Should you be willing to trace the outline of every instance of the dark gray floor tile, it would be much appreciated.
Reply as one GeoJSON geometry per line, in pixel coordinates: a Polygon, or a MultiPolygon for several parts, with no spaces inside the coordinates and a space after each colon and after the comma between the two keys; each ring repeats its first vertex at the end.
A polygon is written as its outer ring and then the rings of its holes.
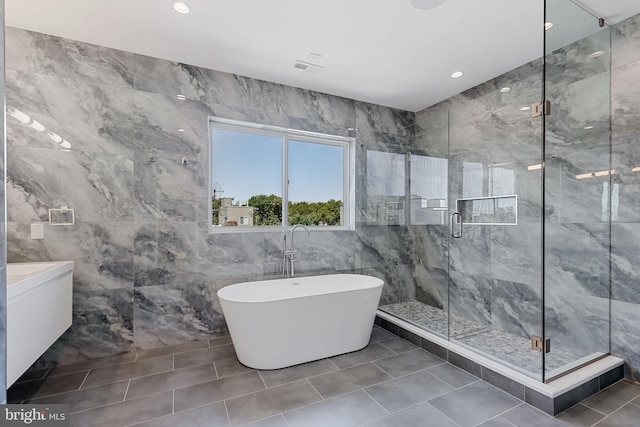
{"type": "Polygon", "coordinates": [[[88,361],[71,364],[57,366],[51,369],[49,376],[63,375],[65,374],[82,371],[86,371],[90,369],[94,369],[126,363],[135,362],[137,353],[134,351],[111,356],[94,359],[88,361]]]}
{"type": "Polygon", "coordinates": [[[221,336],[223,337],[218,337],[209,339],[209,346],[212,347],[226,344],[230,344],[233,342],[232,341],[230,336],[221,336]]]}
{"type": "Polygon", "coordinates": [[[449,363],[443,363],[445,364],[438,365],[431,368],[427,369],[428,372],[445,382],[456,388],[462,387],[464,386],[480,380],[479,378],[449,363]]]}
{"type": "Polygon", "coordinates": [[[363,427],[452,427],[457,427],[456,423],[449,419],[427,402],[409,407],[366,424],[363,427]]]}
{"type": "MultiPolygon", "coordinates": [[[[478,427],[514,427],[514,424],[513,424],[505,419],[500,417],[496,417],[489,420],[483,423],[478,425],[478,427]]],[[[542,424],[538,424],[538,426],[542,426],[549,427],[549,426],[542,424]]]]}
{"type": "Polygon", "coordinates": [[[618,382],[582,402],[586,406],[608,415],[627,403],[640,396],[640,388],[621,382],[618,382]]]}
{"type": "Polygon", "coordinates": [[[521,401],[489,384],[479,381],[458,389],[447,394],[430,400],[430,403],[447,416],[462,426],[472,426],[483,422],[522,403],[521,401]]]}
{"type": "Polygon", "coordinates": [[[217,359],[214,363],[219,378],[222,378],[247,372],[255,370],[241,364],[236,357],[226,359],[218,360],[217,359]]]}
{"type": "Polygon", "coordinates": [[[366,388],[365,391],[372,397],[386,410],[390,412],[394,412],[425,401],[453,390],[454,388],[425,371],[421,371],[416,373],[402,377],[374,386],[366,388]]]}
{"type": "Polygon", "coordinates": [[[242,425],[245,427],[288,427],[287,423],[282,415],[277,415],[277,416],[266,418],[268,419],[261,420],[251,423],[242,425]]]}
{"type": "Polygon", "coordinates": [[[93,388],[79,390],[45,397],[31,400],[29,403],[36,404],[46,403],[53,404],[65,404],[69,405],[69,411],[72,412],[82,411],[123,401],[129,382],[127,380],[93,388]]]}
{"type": "Polygon", "coordinates": [[[193,341],[182,344],[146,350],[139,350],[137,359],[138,361],[172,354],[182,353],[205,348],[209,348],[209,340],[200,340],[198,341],[193,341]]]}
{"type": "Polygon", "coordinates": [[[627,404],[615,412],[605,418],[595,426],[599,427],[638,427],[640,424],[640,407],[633,404],[627,404]]]}
{"type": "Polygon", "coordinates": [[[409,351],[414,350],[418,347],[410,342],[405,340],[398,337],[394,337],[387,340],[383,340],[379,341],[380,344],[396,353],[401,353],[409,351]]]}
{"type": "Polygon", "coordinates": [[[127,392],[126,399],[128,400],[177,388],[180,388],[217,379],[217,377],[213,363],[206,365],[202,365],[170,371],[159,374],[151,375],[131,380],[129,388],[127,392]]]}
{"type": "Polygon", "coordinates": [[[22,382],[26,382],[44,379],[50,372],[52,368],[45,368],[41,369],[29,370],[17,379],[14,384],[17,384],[22,382]]]}
{"type": "Polygon", "coordinates": [[[370,343],[388,340],[397,336],[386,330],[378,326],[374,326],[372,330],[371,336],[370,339],[370,343]]]}
{"type": "Polygon", "coordinates": [[[373,362],[387,373],[395,378],[445,363],[443,360],[417,347],[417,349],[373,362]]]}
{"type": "Polygon", "coordinates": [[[520,400],[524,400],[525,396],[525,386],[520,383],[505,376],[497,372],[487,368],[483,366],[482,371],[482,379],[487,382],[512,395],[520,400]]]}
{"type": "Polygon", "coordinates": [[[394,355],[395,353],[387,348],[377,343],[372,343],[363,349],[358,351],[341,355],[331,358],[331,361],[337,365],[340,369],[364,363],[394,355]]]}
{"type": "Polygon", "coordinates": [[[87,388],[120,381],[127,379],[140,377],[155,374],[172,370],[173,366],[173,355],[168,355],[163,357],[128,363],[107,367],[92,369],[82,387],[87,388]]]}
{"type": "Polygon", "coordinates": [[[224,400],[265,389],[264,384],[256,371],[250,372],[216,380],[194,385],[187,387],[175,389],[175,411],[177,412],[194,408],[199,406],[224,400]]]}
{"type": "Polygon", "coordinates": [[[124,426],[164,416],[170,414],[172,411],[173,392],[166,392],[142,398],[75,413],[70,415],[70,427],[109,427],[124,426]]]}
{"type": "Polygon", "coordinates": [[[605,415],[598,412],[581,404],[578,404],[557,416],[555,420],[559,423],[556,425],[563,426],[569,425],[574,426],[590,426],[597,422],[605,417],[605,415]]]}
{"type": "Polygon", "coordinates": [[[340,396],[292,411],[284,413],[284,416],[289,427],[347,427],[356,426],[373,419],[386,415],[385,411],[372,399],[367,394],[360,390],[349,394],[340,396]]]}
{"type": "Polygon", "coordinates": [[[165,416],[141,423],[135,424],[131,427],[222,427],[229,426],[229,423],[225,407],[223,402],[219,402],[211,405],[204,406],[170,415],[165,416]]]}
{"type": "Polygon", "coordinates": [[[175,369],[204,364],[211,363],[217,360],[225,359],[235,357],[235,351],[232,344],[227,344],[219,346],[175,354],[175,369]]]}
{"type": "Polygon", "coordinates": [[[541,427],[539,426],[551,427],[563,425],[562,422],[547,414],[525,403],[523,403],[518,406],[502,414],[500,417],[501,418],[519,427],[541,427]]]}
{"type": "Polygon", "coordinates": [[[13,385],[7,392],[7,398],[9,402],[15,402],[28,401],[37,398],[55,394],[63,393],[71,391],[78,390],[85,379],[87,375],[87,371],[52,377],[48,377],[42,380],[26,382],[13,385]]]}
{"type": "Polygon", "coordinates": [[[299,380],[331,372],[338,370],[335,365],[327,359],[323,359],[316,361],[302,364],[286,368],[274,370],[263,371],[259,371],[261,376],[267,387],[272,387],[299,380]]]}
{"type": "Polygon", "coordinates": [[[227,400],[226,403],[228,413],[232,425],[243,424],[268,418],[277,414],[299,408],[321,400],[323,400],[306,379],[296,382],[287,384],[227,400]]]}
{"type": "Polygon", "coordinates": [[[318,376],[309,379],[309,381],[325,399],[354,391],[359,389],[393,379],[372,363],[367,363],[349,368],[318,376]]]}

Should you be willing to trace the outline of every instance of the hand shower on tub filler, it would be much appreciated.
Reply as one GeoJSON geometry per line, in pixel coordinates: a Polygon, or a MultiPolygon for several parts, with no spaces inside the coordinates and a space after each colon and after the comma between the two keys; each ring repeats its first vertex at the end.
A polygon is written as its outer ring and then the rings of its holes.
{"type": "Polygon", "coordinates": [[[283,277],[295,277],[295,263],[299,261],[296,257],[299,253],[299,251],[295,249],[294,240],[294,233],[297,228],[302,228],[306,231],[308,236],[310,234],[308,229],[305,225],[301,224],[296,224],[291,228],[290,233],[290,239],[291,245],[290,249],[287,249],[287,237],[284,233],[283,242],[283,262],[282,271],[283,277]]]}

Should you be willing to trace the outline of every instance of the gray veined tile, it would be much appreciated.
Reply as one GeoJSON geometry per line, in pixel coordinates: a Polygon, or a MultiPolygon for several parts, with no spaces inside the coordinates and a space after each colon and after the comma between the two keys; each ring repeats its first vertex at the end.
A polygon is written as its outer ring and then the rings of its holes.
{"type": "Polygon", "coordinates": [[[371,363],[367,363],[310,378],[308,380],[324,398],[329,398],[354,391],[361,388],[387,381],[393,378],[376,366],[371,363]]]}
{"type": "Polygon", "coordinates": [[[164,391],[205,382],[217,379],[216,372],[213,364],[209,364],[185,368],[139,378],[132,379],[126,396],[127,400],[164,391]]]}
{"type": "Polygon", "coordinates": [[[365,391],[372,397],[386,410],[390,412],[394,412],[410,406],[433,398],[454,390],[454,388],[425,371],[420,372],[395,379],[381,384],[366,388],[365,391]]]}
{"type": "Polygon", "coordinates": [[[246,373],[181,388],[175,389],[175,411],[177,412],[189,409],[206,404],[234,398],[265,389],[264,384],[257,372],[252,371],[246,373]]]}
{"type": "Polygon", "coordinates": [[[293,427],[346,427],[359,425],[364,422],[386,415],[386,411],[379,406],[374,400],[362,391],[357,391],[352,393],[340,396],[304,407],[284,414],[288,426],[293,427]]]}
{"type": "Polygon", "coordinates": [[[440,411],[463,427],[468,426],[472,426],[483,422],[522,403],[523,402],[485,382],[479,381],[446,394],[430,400],[429,402],[440,411]]]}
{"type": "Polygon", "coordinates": [[[433,367],[447,362],[421,349],[417,349],[409,352],[400,354],[376,361],[374,363],[387,373],[395,378],[429,368],[433,367]]]}
{"type": "Polygon", "coordinates": [[[280,413],[296,409],[310,404],[322,400],[321,396],[318,394],[308,381],[303,380],[295,382],[234,398],[227,400],[226,403],[228,413],[232,425],[238,425],[267,418],[280,413]]]}

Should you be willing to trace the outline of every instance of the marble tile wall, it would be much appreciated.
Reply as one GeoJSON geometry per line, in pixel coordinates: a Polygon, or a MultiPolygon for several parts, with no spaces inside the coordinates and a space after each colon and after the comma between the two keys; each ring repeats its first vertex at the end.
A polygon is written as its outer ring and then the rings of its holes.
{"type": "Polygon", "coordinates": [[[612,32],[611,60],[612,126],[612,169],[616,169],[615,183],[619,185],[619,199],[617,205],[617,218],[611,223],[611,328],[612,332],[611,341],[612,353],[625,359],[626,376],[640,381],[640,272],[638,268],[640,261],[640,175],[631,169],[640,166],[640,49],[640,14],[616,25],[612,32]]]}
{"type": "MultiPolygon", "coordinates": [[[[9,262],[67,259],[75,260],[73,326],[38,362],[39,366],[80,361],[136,349],[155,348],[228,332],[215,292],[221,287],[239,281],[280,277],[282,233],[207,234],[208,176],[208,115],[347,136],[350,128],[357,128],[356,167],[357,185],[367,180],[361,159],[367,150],[386,150],[389,144],[405,145],[411,140],[414,114],[347,99],[153,58],[14,28],[7,28],[7,104],[37,119],[47,131],[41,132],[8,117],[7,179],[8,221],[7,249],[9,262]],[[48,209],[63,206],[75,208],[76,226],[45,226],[45,240],[30,240],[29,223],[47,221],[48,209]],[[65,150],[46,133],[50,131],[72,144],[65,150]],[[186,167],[180,163],[183,156],[190,160],[186,167]],[[157,161],[148,162],[151,153],[157,161]]],[[[312,233],[311,238],[300,237],[301,260],[297,268],[299,274],[365,271],[389,280],[399,275],[398,290],[388,290],[389,299],[409,288],[401,245],[405,230],[368,223],[364,228],[362,218],[367,217],[366,196],[357,191],[356,231],[312,233]]]]}
{"type": "MultiPolygon", "coordinates": [[[[548,336],[554,346],[572,352],[578,358],[596,352],[611,352],[625,359],[628,378],[640,379],[640,365],[638,275],[640,226],[638,216],[639,174],[631,169],[640,166],[640,154],[636,147],[640,132],[637,107],[640,102],[640,15],[613,26],[611,34],[611,54],[589,59],[589,53],[599,50],[609,52],[609,35],[605,30],[547,56],[547,96],[554,102],[546,130],[545,280],[546,298],[545,316],[548,336]],[[582,180],[575,177],[582,173],[604,171],[616,169],[610,184],[608,176],[582,180]],[[608,215],[609,192],[611,196],[612,222],[609,230],[608,215]],[[609,119],[611,113],[611,155],[609,144],[609,119]]],[[[416,147],[432,156],[447,157],[447,141],[451,142],[450,175],[460,171],[460,162],[490,165],[504,162],[513,166],[518,197],[519,217],[517,226],[491,226],[482,231],[465,229],[466,242],[447,240],[448,225],[417,226],[413,234],[419,243],[409,254],[416,283],[416,298],[438,307],[446,308],[447,290],[435,277],[446,277],[447,259],[451,257],[450,310],[499,330],[524,336],[540,333],[541,174],[527,169],[540,161],[540,123],[517,116],[519,107],[539,98],[541,63],[533,62],[441,103],[416,113],[416,147]],[[510,86],[512,91],[500,95],[498,88],[510,86]]],[[[454,179],[449,185],[453,200],[464,194],[463,184],[454,179]]],[[[483,191],[492,194],[485,175],[483,191]]]]}
{"type": "MultiPolygon", "coordinates": [[[[6,203],[6,196],[5,187],[3,184],[0,188],[0,332],[0,404],[6,403],[6,266],[6,203]]],[[[5,125],[3,120],[0,124],[0,176],[4,176],[5,170],[6,149],[5,136],[5,125]]],[[[4,76],[5,64],[5,40],[4,31],[0,36],[0,75],[4,76]]],[[[1,28],[4,28],[4,0],[0,0],[0,22],[1,28]]],[[[0,99],[5,100],[5,80],[3,77],[0,81],[0,99]]]]}
{"type": "Polygon", "coordinates": [[[539,170],[530,171],[528,167],[541,162],[541,126],[520,108],[539,98],[542,90],[541,62],[537,61],[518,68],[439,104],[416,113],[416,149],[424,155],[449,159],[449,213],[453,212],[458,198],[518,194],[518,225],[498,226],[464,225],[462,239],[450,239],[449,223],[412,227],[412,231],[419,243],[417,248],[411,252],[417,299],[497,330],[524,336],[539,334],[540,303],[541,203],[541,179],[539,170]],[[499,92],[502,87],[512,88],[509,92],[499,92]]]}

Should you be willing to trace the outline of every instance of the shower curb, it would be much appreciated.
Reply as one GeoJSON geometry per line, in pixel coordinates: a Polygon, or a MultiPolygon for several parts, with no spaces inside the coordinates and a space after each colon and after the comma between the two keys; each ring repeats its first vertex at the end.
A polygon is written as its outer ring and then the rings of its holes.
{"type": "Polygon", "coordinates": [[[412,343],[523,401],[550,415],[555,416],[624,378],[624,363],[622,359],[609,355],[546,384],[525,375],[519,372],[473,352],[443,338],[424,330],[382,311],[377,310],[375,324],[407,341],[412,343]]]}

